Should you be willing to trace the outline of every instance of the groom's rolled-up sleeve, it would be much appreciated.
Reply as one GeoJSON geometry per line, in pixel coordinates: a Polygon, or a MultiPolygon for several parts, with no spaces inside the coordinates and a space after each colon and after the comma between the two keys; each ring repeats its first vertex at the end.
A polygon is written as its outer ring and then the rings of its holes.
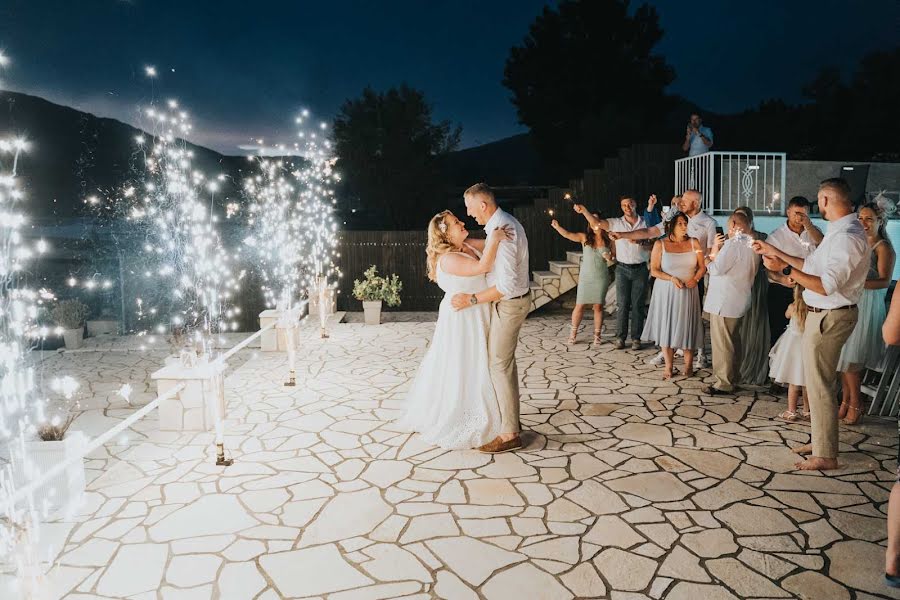
{"type": "Polygon", "coordinates": [[[500,243],[494,265],[495,282],[495,286],[505,299],[513,296],[512,293],[516,275],[515,267],[516,263],[516,242],[508,240],[500,243]]]}

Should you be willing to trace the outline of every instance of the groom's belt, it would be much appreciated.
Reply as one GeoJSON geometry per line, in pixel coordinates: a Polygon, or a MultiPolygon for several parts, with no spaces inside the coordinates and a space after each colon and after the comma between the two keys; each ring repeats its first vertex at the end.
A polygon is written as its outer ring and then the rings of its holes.
{"type": "Polygon", "coordinates": [[[509,298],[504,298],[500,300],[516,300],[524,298],[530,294],[530,289],[529,291],[521,295],[509,298]]]}
{"type": "Polygon", "coordinates": [[[639,268],[644,266],[648,263],[644,262],[634,263],[621,263],[621,262],[617,264],[619,266],[631,268],[639,268]]]}

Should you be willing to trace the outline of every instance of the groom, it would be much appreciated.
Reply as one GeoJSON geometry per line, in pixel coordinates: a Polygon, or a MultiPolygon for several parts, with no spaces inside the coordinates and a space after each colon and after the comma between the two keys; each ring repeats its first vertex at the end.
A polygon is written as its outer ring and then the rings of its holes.
{"type": "MultiPolygon", "coordinates": [[[[467,214],[475,219],[488,235],[495,229],[505,226],[514,233],[511,240],[501,242],[493,269],[487,276],[489,288],[476,294],[457,293],[452,299],[452,306],[458,311],[482,303],[491,303],[492,314],[488,342],[489,368],[501,415],[501,431],[495,439],[478,449],[483,452],[493,454],[511,451],[521,448],[519,417],[519,398],[518,375],[515,357],[519,331],[531,307],[528,246],[524,228],[515,218],[498,207],[492,189],[483,182],[469,187],[464,194],[467,214]]],[[[484,246],[484,240],[471,240],[470,245],[480,251],[484,246]]]]}

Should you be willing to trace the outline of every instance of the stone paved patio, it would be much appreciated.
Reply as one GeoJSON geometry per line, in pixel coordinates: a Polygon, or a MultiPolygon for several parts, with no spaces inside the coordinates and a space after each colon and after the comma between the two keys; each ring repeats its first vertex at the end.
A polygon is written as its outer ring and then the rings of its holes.
{"type": "MultiPolygon", "coordinates": [[[[869,419],[842,432],[842,469],[831,475],[792,473],[789,447],[808,441],[808,426],[774,420],[784,402],[753,390],[735,399],[699,397],[700,378],[663,383],[660,370],[644,364],[651,351],[588,351],[586,344],[565,347],[566,315],[530,317],[523,330],[518,357],[524,383],[522,419],[527,434],[525,451],[493,457],[472,452],[444,452],[392,426],[434,326],[427,317],[371,327],[353,323],[333,327],[331,340],[304,339],[296,388],[285,388],[286,355],[245,350],[237,356],[226,384],[230,408],[226,444],[237,462],[227,469],[213,466],[210,434],[161,434],[152,414],[125,437],[90,456],[86,502],[74,520],[44,525],[43,543],[60,551],[49,583],[53,598],[256,598],[305,597],[337,599],[419,598],[557,599],[574,598],[705,600],[753,597],[826,599],[892,597],[881,583],[888,493],[895,477],[897,438],[895,421],[869,419]]],[[[76,426],[95,435],[134,409],[114,394],[123,381],[140,384],[161,362],[164,351],[136,352],[133,339],[103,342],[107,350],[48,355],[46,367],[92,379],[90,392],[76,426]]],[[[136,385],[135,406],[152,398],[151,388],[136,385]]],[[[12,582],[8,566],[0,581],[3,599],[12,582]]]]}

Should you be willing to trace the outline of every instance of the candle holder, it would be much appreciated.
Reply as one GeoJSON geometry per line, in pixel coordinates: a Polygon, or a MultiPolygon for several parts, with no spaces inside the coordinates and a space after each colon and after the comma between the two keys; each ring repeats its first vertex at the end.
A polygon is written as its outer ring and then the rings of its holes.
{"type": "Polygon", "coordinates": [[[216,443],[216,466],[231,466],[234,462],[234,460],[230,458],[226,459],[224,451],[224,443],[216,443]]]}

